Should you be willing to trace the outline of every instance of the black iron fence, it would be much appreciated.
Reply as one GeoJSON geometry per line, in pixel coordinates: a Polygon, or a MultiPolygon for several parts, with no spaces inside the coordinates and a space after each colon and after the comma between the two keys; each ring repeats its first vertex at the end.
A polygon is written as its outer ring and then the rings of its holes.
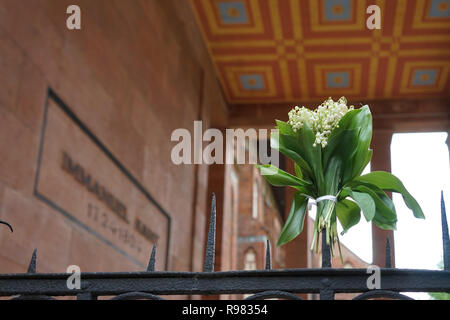
{"type": "Polygon", "coordinates": [[[441,208],[443,243],[444,270],[395,269],[391,267],[390,256],[390,246],[388,240],[386,247],[386,266],[379,269],[380,281],[380,288],[372,289],[367,285],[369,276],[367,269],[345,269],[331,268],[331,257],[325,241],[323,241],[322,268],[312,269],[295,269],[271,270],[270,244],[267,240],[266,262],[265,270],[214,272],[215,238],[216,224],[215,199],[213,195],[211,214],[204,267],[204,272],[161,272],[155,270],[155,259],[156,247],[153,248],[147,270],[140,272],[79,273],[80,284],[79,288],[69,289],[68,280],[70,273],[36,274],[36,249],[33,253],[27,273],[19,274],[0,274],[0,296],[21,299],[46,300],[64,296],[71,296],[81,300],[94,300],[106,295],[116,300],[143,299],[159,300],[168,295],[210,295],[233,294],[252,294],[245,299],[252,300],[274,298],[302,300],[297,294],[304,293],[319,294],[321,300],[333,300],[336,293],[360,293],[353,299],[357,300],[377,298],[412,299],[400,292],[450,292],[450,241],[444,201],[442,195],[441,208]]]}

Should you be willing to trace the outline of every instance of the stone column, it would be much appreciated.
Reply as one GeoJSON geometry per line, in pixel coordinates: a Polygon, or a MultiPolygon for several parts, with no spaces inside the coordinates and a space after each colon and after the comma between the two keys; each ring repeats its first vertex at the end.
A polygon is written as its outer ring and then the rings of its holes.
{"type": "MultiPolygon", "coordinates": [[[[379,129],[374,131],[372,142],[373,156],[371,162],[371,171],[384,171],[391,172],[391,156],[390,149],[393,132],[393,130],[387,129],[379,129]]],[[[386,263],[386,239],[389,238],[390,242],[392,267],[395,267],[394,240],[393,231],[381,229],[372,223],[372,236],[373,264],[384,267],[386,263]]],[[[392,197],[390,193],[387,194],[392,197]]]]}

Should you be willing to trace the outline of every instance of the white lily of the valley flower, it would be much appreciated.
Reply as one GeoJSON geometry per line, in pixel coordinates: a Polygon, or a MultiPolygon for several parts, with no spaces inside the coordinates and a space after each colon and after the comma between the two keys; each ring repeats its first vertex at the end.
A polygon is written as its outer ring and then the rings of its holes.
{"type": "Polygon", "coordinates": [[[313,147],[319,144],[323,148],[325,148],[327,144],[329,136],[333,130],[333,129],[337,127],[340,120],[347,112],[355,108],[352,106],[348,107],[346,97],[341,97],[338,101],[334,101],[330,98],[320,105],[317,109],[313,111],[304,107],[299,108],[298,105],[288,113],[289,118],[288,122],[295,132],[299,129],[306,123],[313,131],[316,137],[313,147]]]}

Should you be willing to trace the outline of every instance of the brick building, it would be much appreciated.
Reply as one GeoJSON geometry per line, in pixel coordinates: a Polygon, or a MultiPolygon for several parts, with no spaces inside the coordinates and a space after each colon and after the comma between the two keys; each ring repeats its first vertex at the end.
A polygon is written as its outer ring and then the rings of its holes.
{"type": "MultiPolygon", "coordinates": [[[[289,109],[298,102],[314,106],[329,95],[313,77],[338,68],[344,82],[346,75],[361,75],[343,93],[352,101],[370,103],[374,114],[373,169],[390,170],[389,145],[393,132],[449,130],[449,116],[448,31],[429,17],[413,22],[406,19],[405,34],[399,33],[394,12],[429,12],[418,1],[400,2],[397,9],[393,1],[381,1],[386,27],[383,32],[363,30],[364,18],[350,19],[348,33],[339,38],[345,45],[332,47],[321,42],[334,27],[332,19],[299,16],[295,13],[316,5],[310,1],[130,0],[80,0],[76,3],[81,9],[81,30],[70,30],[66,27],[68,0],[40,0],[32,1],[0,0],[0,218],[14,226],[14,234],[0,226],[0,273],[25,272],[34,247],[38,250],[38,272],[64,272],[69,265],[79,265],[82,271],[129,271],[145,269],[153,244],[158,244],[156,269],[200,271],[202,267],[212,191],[217,195],[217,237],[216,270],[263,268],[266,240],[272,244],[274,268],[318,267],[318,257],[309,252],[311,222],[298,239],[280,248],[275,246],[292,198],[290,189],[279,193],[267,185],[251,165],[211,164],[176,165],[170,159],[175,142],[170,139],[175,129],[185,128],[192,133],[194,121],[202,121],[203,128],[272,128],[275,119],[285,119],[289,109]],[[429,75],[416,81],[413,72],[422,63],[429,75]],[[345,54],[346,49],[361,55],[354,59],[345,54]],[[410,23],[429,26],[417,31],[410,23]],[[356,39],[346,48],[346,38],[356,39]],[[397,64],[402,69],[391,74],[397,64]],[[306,30],[303,37],[296,32],[306,30]]],[[[391,232],[373,227],[374,263],[383,265],[386,236],[394,243],[391,232]]],[[[366,264],[344,247],[344,266],[361,267],[366,264]]],[[[194,142],[194,155],[203,146],[194,142]]],[[[335,87],[329,90],[334,96],[341,93],[335,87]]],[[[293,172],[292,164],[287,161],[286,170],[293,172]]],[[[444,16],[442,24],[448,27],[448,16],[444,16]]]]}

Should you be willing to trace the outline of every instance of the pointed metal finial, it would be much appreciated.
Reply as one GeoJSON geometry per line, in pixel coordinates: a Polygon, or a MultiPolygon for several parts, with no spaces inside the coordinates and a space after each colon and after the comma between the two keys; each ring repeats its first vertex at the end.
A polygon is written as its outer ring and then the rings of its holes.
{"type": "Polygon", "coordinates": [[[385,264],[385,268],[392,268],[391,252],[390,241],[389,237],[387,237],[386,240],[386,246],[385,251],[386,257],[385,264]]]}
{"type": "Polygon", "coordinates": [[[147,272],[153,272],[155,270],[156,250],[156,243],[155,243],[152,249],[151,255],[150,258],[147,269],[147,272]]]}
{"type": "Polygon", "coordinates": [[[13,232],[13,230],[12,226],[8,223],[4,221],[1,221],[0,219],[0,224],[3,224],[9,227],[10,231],[13,232]]]}
{"type": "Polygon", "coordinates": [[[325,230],[322,230],[322,268],[331,268],[331,256],[330,247],[326,239],[326,234],[325,230]]]}
{"type": "Polygon", "coordinates": [[[204,266],[203,271],[206,272],[214,272],[214,265],[215,245],[215,241],[216,219],[216,198],[214,193],[212,194],[211,213],[209,227],[205,258],[204,266]]]}
{"type": "Polygon", "coordinates": [[[267,270],[271,270],[271,257],[270,246],[270,242],[271,241],[267,240],[266,245],[266,262],[265,269],[267,270]]]}
{"type": "Polygon", "coordinates": [[[37,249],[34,249],[29,265],[27,273],[36,273],[36,267],[37,253],[37,249]]]}
{"type": "Polygon", "coordinates": [[[445,203],[443,193],[443,191],[441,191],[441,220],[442,228],[443,250],[444,270],[450,270],[450,247],[449,232],[446,214],[445,203]]]}

